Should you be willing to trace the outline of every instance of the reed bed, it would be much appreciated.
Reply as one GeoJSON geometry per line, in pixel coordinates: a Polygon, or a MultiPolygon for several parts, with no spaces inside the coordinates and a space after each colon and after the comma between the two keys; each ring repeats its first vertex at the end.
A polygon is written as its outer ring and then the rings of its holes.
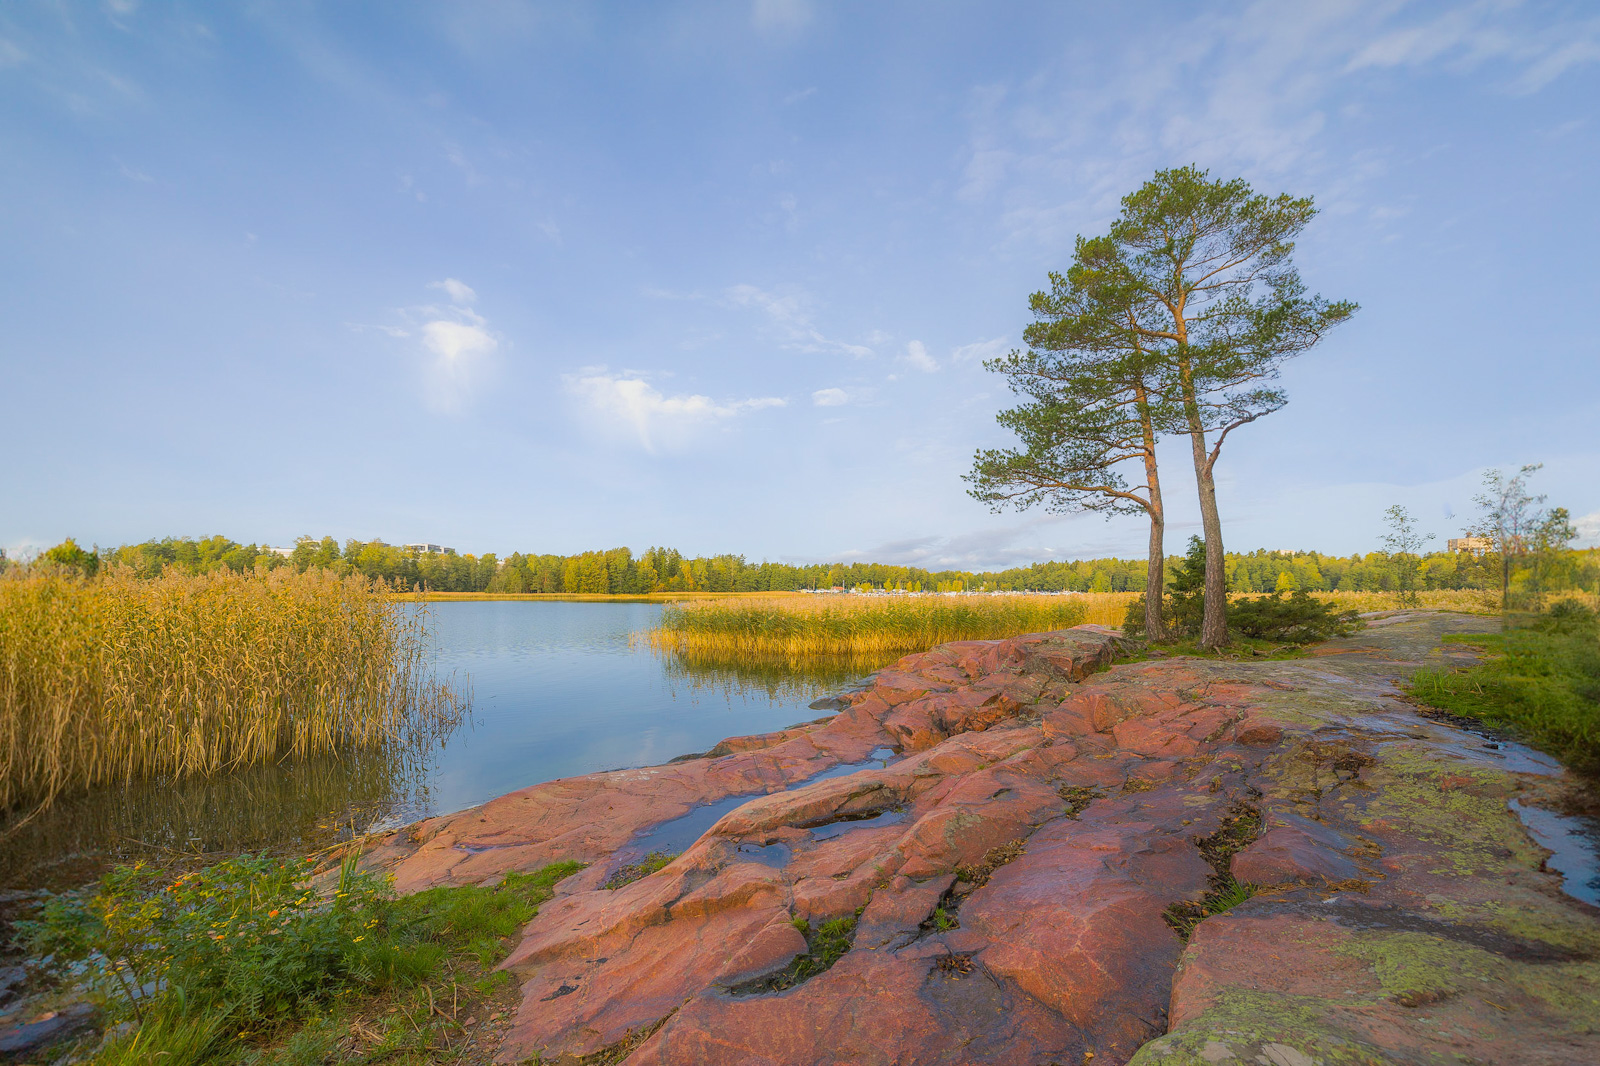
{"type": "Polygon", "coordinates": [[[434,681],[425,661],[424,616],[389,600],[384,586],[359,578],[278,570],[264,576],[218,573],[201,576],[170,574],[153,581],[115,572],[88,581],[71,573],[32,568],[0,576],[0,812],[30,805],[41,811],[63,792],[157,776],[175,779],[232,770],[256,763],[415,740],[449,729],[460,716],[462,703],[451,689],[434,681]]]}
{"type": "MultiPolygon", "coordinates": [[[[1499,591],[1475,589],[1417,590],[1415,608],[1482,614],[1500,614],[1499,591]]],[[[1406,607],[1398,593],[1383,591],[1314,591],[1309,594],[1317,600],[1333,604],[1342,609],[1355,610],[1359,612],[1397,610],[1406,607]]]]}
{"type": "Polygon", "coordinates": [[[1036,595],[980,596],[909,595],[905,596],[793,596],[755,601],[717,601],[669,605],[647,639],[657,651],[673,653],[693,663],[750,659],[799,663],[836,659],[880,665],[889,659],[955,640],[992,639],[1069,627],[1086,621],[1085,597],[1036,595]]]}

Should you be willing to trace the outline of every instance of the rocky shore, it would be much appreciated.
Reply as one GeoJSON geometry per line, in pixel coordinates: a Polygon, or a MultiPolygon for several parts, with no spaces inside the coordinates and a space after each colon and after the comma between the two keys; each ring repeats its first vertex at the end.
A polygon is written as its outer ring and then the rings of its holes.
{"type": "Polygon", "coordinates": [[[662,766],[553,781],[393,833],[366,855],[367,866],[392,872],[399,890],[484,881],[568,858],[588,863],[532,921],[505,965],[522,983],[521,1004],[498,1061],[653,1064],[1071,1064],[1600,1063],[1600,910],[1567,896],[1509,804],[1556,805],[1576,783],[1547,760],[1423,716],[1398,697],[1397,681],[1442,654],[1441,636],[1495,624],[1464,616],[1415,613],[1389,616],[1303,660],[1237,662],[1176,658],[1112,665],[1126,644],[1097,626],[989,642],[958,642],[900,660],[826,718],[772,734],[728,739],[710,752],[662,766]],[[641,858],[682,852],[642,877],[641,858]]]}

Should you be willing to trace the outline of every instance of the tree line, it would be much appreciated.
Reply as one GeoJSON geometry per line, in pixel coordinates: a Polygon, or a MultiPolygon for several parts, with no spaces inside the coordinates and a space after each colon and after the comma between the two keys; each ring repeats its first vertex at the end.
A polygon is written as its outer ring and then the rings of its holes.
{"type": "MultiPolygon", "coordinates": [[[[1111,558],[1043,562],[996,571],[928,570],[916,567],[856,562],[801,565],[748,560],[736,553],[687,558],[675,549],[655,547],[636,555],[627,547],[569,555],[513,553],[502,559],[496,554],[426,553],[375,541],[301,537],[287,557],[261,545],[215,536],[203,538],[166,538],[109,549],[84,549],[71,539],[41,554],[44,561],[93,574],[105,567],[127,567],[139,576],[156,577],[168,569],[191,575],[216,571],[259,572],[282,567],[321,569],[382,579],[401,589],[463,592],[627,595],[663,592],[752,592],[812,590],[836,588],[923,591],[1126,592],[1147,588],[1148,560],[1111,558]]],[[[1311,591],[1407,591],[1411,589],[1495,589],[1506,569],[1500,552],[1374,552],[1344,556],[1259,549],[1247,554],[1229,553],[1224,557],[1227,588],[1238,592],[1311,591]]],[[[1511,583],[1518,589],[1600,588],[1600,551],[1531,546],[1510,564],[1511,583]]],[[[1166,585],[1180,555],[1162,560],[1166,585]]]]}

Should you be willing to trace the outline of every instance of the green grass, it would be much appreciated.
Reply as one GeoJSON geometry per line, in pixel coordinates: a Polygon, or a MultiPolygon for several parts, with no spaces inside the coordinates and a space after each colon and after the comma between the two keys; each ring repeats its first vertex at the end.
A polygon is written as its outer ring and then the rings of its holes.
{"type": "Polygon", "coordinates": [[[1548,614],[1511,618],[1502,634],[1452,635],[1445,640],[1479,647],[1485,654],[1485,660],[1465,670],[1434,669],[1417,672],[1410,681],[1407,693],[1421,703],[1507,731],[1586,773],[1600,772],[1600,629],[1593,615],[1570,609],[1563,611],[1559,605],[1548,614]]]}
{"type": "Polygon", "coordinates": [[[335,884],[316,885],[302,862],[243,856],[174,879],[172,873],[142,866],[117,868],[90,895],[56,897],[27,931],[35,953],[69,973],[85,974],[93,980],[113,1020],[126,1017],[135,1027],[97,1052],[94,1065],[227,1063],[242,1066],[326,1066],[388,1059],[433,1063],[457,1049],[467,1028],[498,1005],[503,1013],[512,1010],[510,980],[491,969],[561,879],[581,869],[580,863],[558,863],[531,874],[509,874],[497,887],[445,886],[397,899],[384,882],[345,863],[335,884]]]}
{"type": "Polygon", "coordinates": [[[795,917],[791,923],[807,939],[808,951],[798,956],[780,972],[733,988],[735,994],[761,994],[790,989],[829,969],[850,950],[862,908],[851,916],[829,920],[814,930],[807,919],[795,917]]]}

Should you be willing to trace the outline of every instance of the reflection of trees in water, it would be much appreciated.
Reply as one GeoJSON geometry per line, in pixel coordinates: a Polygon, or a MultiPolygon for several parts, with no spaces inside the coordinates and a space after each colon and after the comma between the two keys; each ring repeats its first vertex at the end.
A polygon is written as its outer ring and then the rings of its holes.
{"type": "Polygon", "coordinates": [[[858,687],[865,676],[898,659],[898,655],[878,656],[767,657],[674,649],[657,649],[656,653],[662,660],[665,674],[670,680],[686,682],[691,688],[715,690],[731,697],[759,692],[774,700],[812,700],[858,687]]]}
{"type": "Polygon", "coordinates": [[[0,820],[0,887],[65,887],[86,882],[111,862],[186,854],[273,850],[310,850],[338,842],[382,824],[409,821],[429,813],[428,774],[431,744],[384,746],[278,764],[268,763],[225,774],[176,780],[150,779],[124,787],[109,787],[59,799],[55,805],[9,834],[0,820]]]}

